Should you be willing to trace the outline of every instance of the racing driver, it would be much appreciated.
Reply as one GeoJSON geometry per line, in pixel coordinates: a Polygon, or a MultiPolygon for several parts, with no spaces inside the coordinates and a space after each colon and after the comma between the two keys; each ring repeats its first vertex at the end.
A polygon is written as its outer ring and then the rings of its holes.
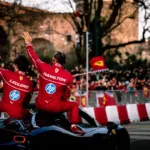
{"type": "Polygon", "coordinates": [[[32,81],[28,78],[27,78],[25,74],[28,68],[29,62],[27,58],[23,55],[19,55],[14,61],[13,68],[14,68],[14,72],[10,70],[0,68],[0,78],[2,79],[3,83],[3,92],[2,99],[0,102],[0,112],[6,112],[9,116],[9,117],[17,119],[24,119],[24,118],[29,116],[30,114],[30,112],[26,109],[22,107],[26,105],[30,102],[30,100],[32,95],[33,87],[32,81]]]}
{"type": "Polygon", "coordinates": [[[84,134],[84,132],[75,125],[78,123],[79,118],[78,113],[78,104],[77,102],[68,100],[70,96],[72,86],[72,82],[73,78],[71,74],[71,73],[64,69],[63,65],[66,63],[66,56],[63,52],[57,51],[54,55],[52,59],[52,65],[46,63],[40,60],[40,59],[35,52],[31,44],[32,40],[31,35],[27,32],[23,32],[23,37],[25,41],[26,47],[27,52],[33,64],[37,70],[39,74],[39,90],[38,95],[36,99],[36,106],[38,110],[40,110],[52,113],[64,112],[68,112],[69,110],[70,116],[71,126],[70,128],[72,132],[77,133],[84,134]]]}

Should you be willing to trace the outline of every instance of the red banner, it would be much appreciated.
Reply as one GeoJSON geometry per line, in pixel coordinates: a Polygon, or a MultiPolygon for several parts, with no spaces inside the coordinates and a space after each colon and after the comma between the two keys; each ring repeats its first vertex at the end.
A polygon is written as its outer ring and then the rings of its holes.
{"type": "Polygon", "coordinates": [[[106,106],[111,105],[116,105],[116,102],[112,92],[104,92],[104,96],[106,100],[105,105],[108,105],[106,106]]]}
{"type": "Polygon", "coordinates": [[[77,103],[78,101],[79,106],[84,107],[88,106],[87,105],[87,100],[85,95],[81,96],[74,96],[74,99],[71,98],[71,99],[76,101],[77,103]]]}
{"type": "Polygon", "coordinates": [[[149,89],[147,87],[143,87],[143,94],[145,98],[148,98],[149,96],[149,89]]]}
{"type": "Polygon", "coordinates": [[[86,96],[81,96],[81,105],[82,107],[86,107],[87,105],[87,101],[86,96]]]}
{"type": "Polygon", "coordinates": [[[102,93],[97,94],[96,98],[97,96],[98,105],[96,106],[105,106],[116,105],[116,102],[112,92],[106,92],[102,93]]]}
{"type": "Polygon", "coordinates": [[[98,57],[94,57],[90,60],[90,64],[94,72],[95,71],[103,71],[108,70],[107,66],[105,64],[105,59],[101,56],[96,56],[98,57]]]}

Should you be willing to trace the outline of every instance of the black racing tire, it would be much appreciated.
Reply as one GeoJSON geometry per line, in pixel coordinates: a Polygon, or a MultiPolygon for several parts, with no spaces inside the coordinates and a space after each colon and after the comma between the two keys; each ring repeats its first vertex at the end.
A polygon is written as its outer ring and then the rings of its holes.
{"type": "Polygon", "coordinates": [[[121,129],[118,131],[116,137],[117,135],[117,145],[116,150],[130,150],[130,137],[128,131],[124,128],[122,129],[121,129]]]}

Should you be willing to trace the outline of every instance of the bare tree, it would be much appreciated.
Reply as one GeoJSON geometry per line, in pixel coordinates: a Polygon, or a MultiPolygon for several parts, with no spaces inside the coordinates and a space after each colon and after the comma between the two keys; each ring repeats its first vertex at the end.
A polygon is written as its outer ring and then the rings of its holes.
{"type": "MultiPolygon", "coordinates": [[[[98,55],[103,55],[107,50],[118,49],[129,45],[141,43],[145,42],[146,38],[145,35],[150,32],[150,24],[149,26],[148,21],[150,18],[150,4],[149,0],[135,0],[131,3],[134,7],[131,9],[133,10],[126,13],[126,9],[128,8],[128,5],[126,5],[127,1],[125,0],[114,0],[110,1],[107,7],[105,7],[104,0],[81,0],[83,3],[74,14],[71,14],[72,19],[74,20],[74,24],[76,25],[77,33],[79,33],[80,37],[82,37],[84,32],[87,31],[91,33],[93,33],[93,42],[92,49],[90,53],[90,57],[92,57],[98,55]],[[138,38],[127,41],[120,41],[122,40],[114,41],[112,39],[112,34],[115,30],[120,28],[125,21],[129,19],[134,21],[138,16],[139,10],[142,10],[144,13],[144,18],[143,22],[144,22],[142,29],[142,36],[139,40],[138,38]],[[104,14],[104,10],[105,8],[105,12],[104,14]]],[[[81,62],[83,58],[81,55],[80,50],[76,49],[77,54],[80,60],[81,62]]],[[[70,0],[69,0],[70,4],[71,4],[70,0]]],[[[75,2],[78,0],[74,0],[75,2]]],[[[123,29],[126,30],[126,28],[123,29]]]]}

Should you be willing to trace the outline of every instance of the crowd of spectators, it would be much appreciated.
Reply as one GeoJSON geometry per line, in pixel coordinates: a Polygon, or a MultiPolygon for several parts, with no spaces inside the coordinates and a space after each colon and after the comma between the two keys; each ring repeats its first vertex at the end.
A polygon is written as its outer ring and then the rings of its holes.
{"type": "MultiPolygon", "coordinates": [[[[89,90],[93,90],[97,91],[102,90],[100,91],[111,90],[125,90],[129,91],[136,90],[143,90],[143,88],[146,88],[150,90],[150,67],[144,68],[140,67],[138,67],[132,70],[110,70],[102,72],[89,72],[88,77],[88,84],[89,90]]],[[[86,69],[81,65],[77,66],[71,70],[70,71],[74,78],[73,81],[73,87],[72,91],[74,92],[79,91],[86,91],[87,82],[86,77],[86,69]]],[[[33,65],[30,65],[29,70],[27,73],[28,77],[35,83],[35,91],[38,91],[38,76],[39,76],[37,72],[34,68],[33,65]]],[[[0,67],[3,68],[12,69],[12,67],[13,63],[8,63],[10,64],[6,65],[3,63],[2,62],[0,67]]],[[[0,82],[0,89],[2,89],[3,84],[4,83],[0,82]]]]}
{"type": "MultiPolygon", "coordinates": [[[[142,90],[145,88],[149,89],[150,91],[150,68],[143,68],[139,66],[139,67],[136,68],[132,70],[110,70],[102,72],[90,72],[88,76],[88,82],[89,90],[99,90],[103,91],[108,90],[122,90],[129,91],[138,90],[142,90]]],[[[75,67],[75,68],[71,70],[72,75],[74,76],[73,85],[74,90],[78,90],[85,91],[86,89],[87,84],[86,81],[86,69],[82,67],[82,65],[78,66],[75,67]]]]}

